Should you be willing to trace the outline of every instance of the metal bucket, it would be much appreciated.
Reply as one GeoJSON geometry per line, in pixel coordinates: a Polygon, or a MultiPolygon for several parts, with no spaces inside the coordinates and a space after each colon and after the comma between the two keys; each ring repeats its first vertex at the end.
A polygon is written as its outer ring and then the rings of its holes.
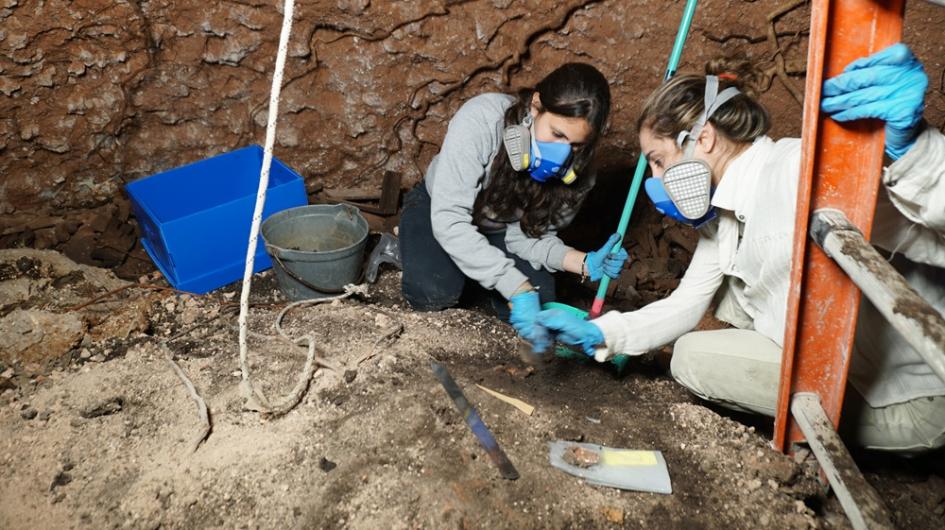
{"type": "Polygon", "coordinates": [[[319,298],[343,292],[344,285],[357,282],[360,272],[369,229],[366,221],[357,209],[348,205],[311,205],[293,208],[276,213],[264,221],[261,227],[261,233],[266,249],[272,260],[278,284],[283,293],[291,300],[319,298]]]}

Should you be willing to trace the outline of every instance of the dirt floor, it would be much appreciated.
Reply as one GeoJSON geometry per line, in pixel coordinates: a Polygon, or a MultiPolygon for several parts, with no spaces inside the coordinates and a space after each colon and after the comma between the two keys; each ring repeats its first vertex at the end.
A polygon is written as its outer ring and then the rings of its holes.
{"type": "MultiPolygon", "coordinates": [[[[293,336],[314,333],[320,353],[338,368],[318,370],[300,406],[284,417],[268,419],[241,408],[234,286],[200,298],[157,289],[161,282],[153,278],[80,308],[84,303],[126,284],[107,271],[74,264],[53,251],[0,250],[0,433],[0,528],[848,528],[838,503],[818,486],[814,461],[803,451],[790,458],[769,449],[766,422],[728,416],[699,403],[669,378],[659,354],[635,359],[623,375],[612,366],[558,359],[532,370],[519,360],[514,331],[490,316],[469,309],[419,314],[406,309],[399,296],[399,272],[385,270],[366,298],[300,308],[287,315],[284,327],[293,336]],[[581,440],[616,447],[662,450],[674,484],[671,496],[590,486],[549,466],[547,442],[557,439],[581,440]],[[445,363],[522,475],[517,481],[502,480],[431,373],[431,360],[445,363]],[[193,452],[193,443],[202,427],[195,405],[167,359],[175,359],[211,408],[212,434],[193,452]],[[531,417],[477,389],[478,384],[520,399],[537,408],[531,417]]],[[[941,528],[945,520],[945,481],[924,461],[893,460],[877,462],[868,476],[892,508],[902,528],[941,528]]],[[[254,380],[275,400],[291,389],[304,360],[304,350],[276,339],[272,323],[284,303],[270,273],[261,274],[254,285],[250,358],[254,380]]]]}

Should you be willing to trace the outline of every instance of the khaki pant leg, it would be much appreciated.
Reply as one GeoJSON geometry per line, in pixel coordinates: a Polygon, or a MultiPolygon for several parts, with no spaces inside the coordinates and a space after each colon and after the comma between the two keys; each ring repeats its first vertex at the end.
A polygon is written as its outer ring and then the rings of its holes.
{"type": "MultiPolygon", "coordinates": [[[[781,348],[768,339],[754,331],[733,329],[687,333],[676,341],[670,370],[676,381],[701,398],[735,410],[774,416],[780,376],[781,348]]],[[[879,408],[870,407],[854,388],[849,387],[846,393],[841,429],[848,443],[870,449],[909,454],[916,454],[945,446],[945,396],[923,398],[879,408]]]]}
{"type": "Polygon", "coordinates": [[[870,449],[889,451],[906,454],[917,454],[945,446],[945,396],[925,397],[880,408],[870,407],[854,388],[848,388],[841,420],[844,436],[857,445],[870,449]]]}
{"type": "Polygon", "coordinates": [[[738,329],[691,332],[682,336],[676,341],[671,362],[671,373],[675,380],[700,397],[731,409],[774,416],[780,377],[781,348],[774,342],[755,331],[738,329]]]}

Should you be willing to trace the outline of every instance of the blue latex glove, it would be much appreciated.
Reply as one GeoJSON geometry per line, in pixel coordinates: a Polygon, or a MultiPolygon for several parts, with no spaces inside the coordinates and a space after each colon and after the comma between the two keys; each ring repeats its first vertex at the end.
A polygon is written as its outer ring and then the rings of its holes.
{"type": "Polygon", "coordinates": [[[592,281],[599,281],[605,274],[612,279],[616,279],[619,275],[623,268],[624,263],[628,257],[627,252],[621,245],[616,253],[611,253],[612,248],[620,243],[621,237],[619,233],[614,233],[608,240],[599,250],[587,253],[585,261],[588,274],[592,281]]]}
{"type": "Polygon", "coordinates": [[[924,97],[928,84],[928,79],[922,65],[904,44],[899,43],[873,54],[850,63],[841,74],[826,81],[823,87],[821,108],[835,120],[841,122],[866,118],[877,118],[885,121],[885,152],[895,160],[904,155],[914,143],[921,129],[922,114],[924,109],[924,97]]]}
{"type": "Polygon", "coordinates": [[[537,291],[532,290],[513,295],[509,300],[511,305],[510,316],[510,323],[520,336],[532,344],[533,352],[542,354],[551,346],[551,338],[547,329],[537,323],[537,317],[541,310],[540,301],[537,291]]]}
{"type": "Polygon", "coordinates": [[[587,355],[593,357],[595,353],[595,347],[605,343],[603,334],[600,328],[591,322],[582,319],[561,309],[548,309],[538,314],[538,323],[548,329],[556,333],[557,340],[566,344],[578,347],[587,355]]]}

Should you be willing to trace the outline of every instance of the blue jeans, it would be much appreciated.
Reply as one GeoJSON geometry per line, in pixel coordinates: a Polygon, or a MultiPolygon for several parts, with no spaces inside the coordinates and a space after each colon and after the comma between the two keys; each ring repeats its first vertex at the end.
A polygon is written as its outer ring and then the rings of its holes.
{"type": "MultiPolygon", "coordinates": [[[[435,311],[457,306],[468,279],[434,237],[431,222],[431,199],[422,181],[412,190],[405,195],[404,204],[399,226],[399,237],[403,269],[402,294],[412,308],[421,311],[435,311]]],[[[527,261],[507,251],[504,240],[505,232],[483,233],[491,245],[501,250],[514,261],[515,267],[525,275],[533,286],[537,286],[542,304],[555,300],[555,285],[553,275],[545,269],[537,270],[527,261]]],[[[493,289],[490,293],[493,307],[500,319],[508,320],[509,311],[507,301],[493,289]]]]}

